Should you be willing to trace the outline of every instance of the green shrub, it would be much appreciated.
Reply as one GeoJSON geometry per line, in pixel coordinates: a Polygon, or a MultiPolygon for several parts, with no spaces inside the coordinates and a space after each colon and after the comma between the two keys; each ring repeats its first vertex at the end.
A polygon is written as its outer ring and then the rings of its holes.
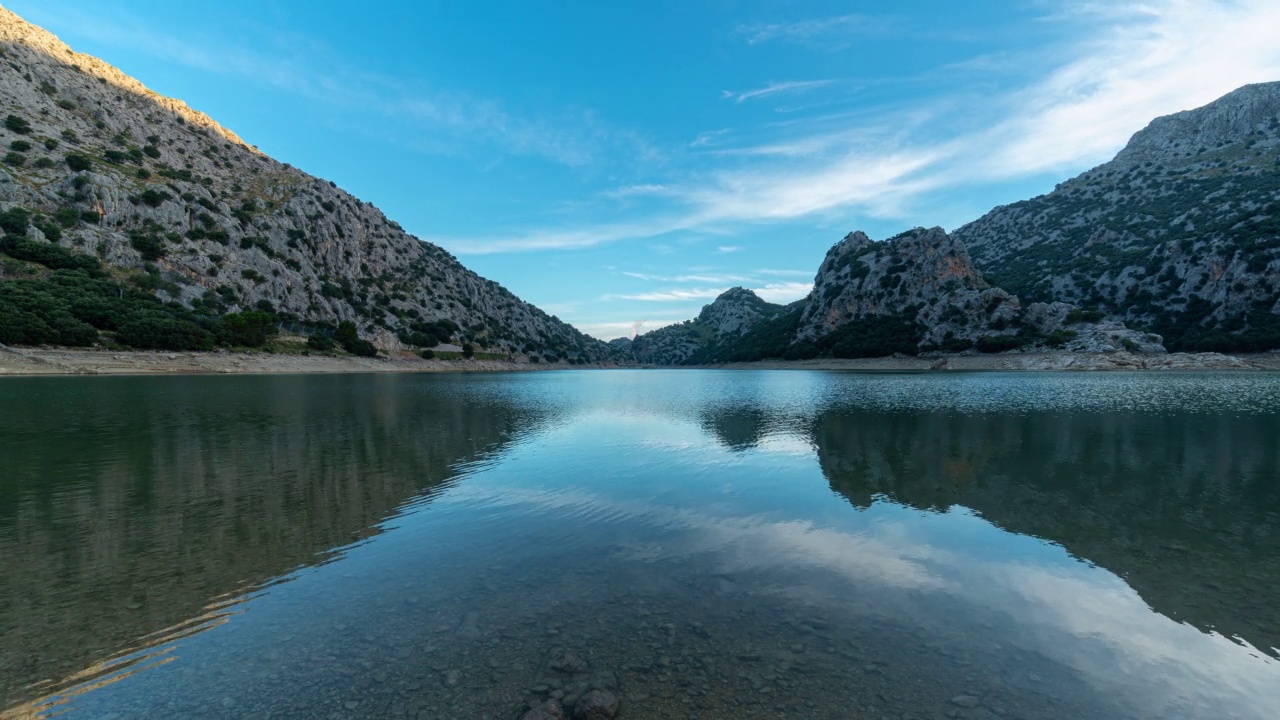
{"type": "Polygon", "coordinates": [[[1025,342],[1023,338],[1017,335],[1007,335],[1003,336],[984,336],[979,338],[976,343],[977,350],[983,353],[999,353],[1008,351],[1022,346],[1025,342]]]}
{"type": "Polygon", "coordinates": [[[1077,308],[1068,312],[1065,319],[1066,324],[1075,324],[1084,322],[1093,323],[1102,320],[1105,314],[1096,308],[1079,309],[1077,308]]]}
{"type": "Polygon", "coordinates": [[[1070,330],[1055,330],[1043,338],[1046,345],[1053,348],[1061,348],[1069,341],[1078,336],[1078,332],[1070,330]]]}
{"type": "Polygon", "coordinates": [[[116,150],[106,150],[103,155],[104,159],[108,162],[117,165],[122,165],[129,160],[129,157],[123,152],[116,150]]]}
{"type": "Polygon", "coordinates": [[[270,339],[278,335],[278,330],[275,319],[270,313],[257,311],[243,311],[245,312],[224,315],[217,327],[216,335],[219,342],[227,345],[247,347],[261,347],[270,339]]]}
{"type": "Polygon", "coordinates": [[[74,208],[62,208],[54,213],[53,219],[65,228],[71,228],[77,225],[80,219],[80,212],[74,208]]]}
{"type": "Polygon", "coordinates": [[[133,233],[130,237],[130,243],[133,248],[138,251],[143,259],[147,261],[154,261],[163,257],[166,253],[166,248],[162,239],[156,235],[152,234],[133,233]]]}
{"type": "Polygon", "coordinates": [[[161,153],[158,148],[154,145],[147,145],[142,148],[142,152],[146,155],[152,158],[157,159],[161,157],[161,153]]]}
{"type": "Polygon", "coordinates": [[[26,160],[25,155],[15,152],[8,152],[4,159],[5,164],[16,167],[24,165],[26,160]]]}
{"type": "Polygon", "coordinates": [[[0,300],[0,343],[12,345],[40,345],[57,343],[60,339],[59,334],[40,317],[32,312],[20,310],[0,300]]]}
{"type": "Polygon", "coordinates": [[[28,121],[21,117],[11,114],[6,117],[4,123],[5,127],[9,130],[16,133],[25,135],[31,133],[32,129],[28,121]]]}
{"type": "Polygon", "coordinates": [[[944,352],[951,353],[961,353],[974,347],[974,341],[970,339],[954,338],[945,338],[940,345],[940,349],[944,352]]]}
{"type": "Polygon", "coordinates": [[[87,223],[94,224],[98,224],[101,219],[100,213],[94,210],[82,210],[80,213],[80,218],[87,223]]]}
{"type": "Polygon", "coordinates": [[[308,337],[307,344],[309,348],[320,351],[332,351],[336,346],[335,341],[322,333],[314,333],[308,337]]]}
{"type": "Polygon", "coordinates": [[[5,233],[14,235],[25,236],[30,223],[31,213],[23,208],[15,207],[0,214],[0,229],[5,233]]]}
{"type": "Polygon", "coordinates": [[[136,176],[140,179],[145,180],[151,178],[151,172],[144,168],[138,168],[136,172],[136,176]]]}
{"type": "Polygon", "coordinates": [[[59,141],[55,139],[49,138],[43,141],[44,146],[47,150],[51,151],[55,149],[59,146],[59,141]]]}
{"type": "Polygon", "coordinates": [[[474,346],[470,343],[463,343],[461,347],[463,356],[469,359],[474,356],[474,346]]]}
{"type": "Polygon", "coordinates": [[[33,225],[41,232],[50,243],[56,243],[62,238],[62,228],[48,218],[38,217],[33,221],[33,225]]]}
{"type": "Polygon", "coordinates": [[[818,339],[815,344],[819,351],[824,351],[837,358],[882,357],[897,353],[916,355],[922,336],[919,326],[906,315],[876,315],[851,320],[832,332],[818,339]]]}
{"type": "Polygon", "coordinates": [[[33,167],[41,169],[46,169],[54,167],[55,163],[51,158],[45,157],[39,157],[33,163],[33,167]]]}
{"type": "Polygon", "coordinates": [[[77,153],[70,153],[65,156],[65,160],[69,169],[75,172],[87,171],[91,169],[92,163],[89,157],[85,155],[77,153]]]}
{"type": "Polygon", "coordinates": [[[10,149],[19,152],[26,152],[30,150],[32,146],[31,143],[25,140],[15,140],[10,143],[10,149]]]}
{"type": "Polygon", "coordinates": [[[139,200],[144,204],[153,208],[159,207],[164,202],[172,198],[170,194],[149,188],[139,195],[139,200]]]}
{"type": "Polygon", "coordinates": [[[435,358],[435,352],[431,349],[425,349],[420,352],[422,358],[428,360],[435,358]]]}
{"type": "Polygon", "coordinates": [[[121,325],[116,334],[116,340],[122,344],[138,348],[185,351],[190,350],[209,350],[214,348],[214,340],[212,335],[198,324],[190,320],[169,315],[159,312],[141,314],[121,325]]]}
{"type": "Polygon", "coordinates": [[[347,320],[339,323],[333,339],[343,345],[359,340],[357,327],[353,321],[347,320]]]}
{"type": "Polygon", "coordinates": [[[371,342],[361,339],[355,341],[344,345],[344,349],[348,352],[354,355],[364,357],[375,357],[377,354],[377,348],[371,342]]]}

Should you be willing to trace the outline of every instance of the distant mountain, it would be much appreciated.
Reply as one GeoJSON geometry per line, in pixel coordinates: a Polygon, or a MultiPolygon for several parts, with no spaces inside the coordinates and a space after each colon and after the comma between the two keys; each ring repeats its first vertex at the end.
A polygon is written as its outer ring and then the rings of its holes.
{"type": "Polygon", "coordinates": [[[1123,349],[1147,352],[1165,352],[1158,336],[1136,331],[1065,303],[1035,303],[1024,307],[1019,298],[1000,288],[990,286],[974,266],[963,244],[939,228],[918,228],[877,243],[861,232],[851,233],[829,250],[815,277],[814,288],[807,298],[785,307],[766,303],[747,290],[735,287],[704,308],[696,320],[642,334],[629,343],[630,352],[638,362],[654,364],[704,364],[772,358],[859,357],[963,351],[996,352],[1014,349],[1063,349],[1108,352],[1123,349]]]}
{"type": "Polygon", "coordinates": [[[629,352],[636,361],[648,364],[697,364],[720,361],[721,351],[738,346],[743,335],[762,322],[779,317],[787,312],[787,307],[766,302],[749,290],[735,286],[704,307],[696,319],[649,332],[627,343],[619,343],[616,347],[629,352]]]}
{"type": "Polygon", "coordinates": [[[1111,161],[1063,183],[1047,195],[997,208],[953,234],[967,246],[977,267],[993,282],[1029,300],[1070,302],[1099,309],[1105,316],[1162,334],[1171,350],[1255,351],[1280,347],[1280,82],[1244,86],[1203,107],[1159,118],[1134,135],[1126,147],[1111,161]]]}
{"type": "Polygon", "coordinates": [[[327,182],[269,158],[202,113],[155,93],[102,60],[74,52],[52,35],[0,7],[0,119],[0,156],[7,152],[0,174],[0,222],[5,232],[0,281],[0,342],[49,342],[80,345],[107,340],[138,346],[205,347],[226,327],[219,317],[262,309],[301,326],[334,326],[345,320],[354,322],[360,335],[391,351],[405,345],[430,346],[440,341],[471,342],[480,350],[600,359],[613,350],[464,267],[445,250],[411,236],[375,208],[327,182]],[[92,298],[98,312],[76,304],[76,297],[92,298]]]}

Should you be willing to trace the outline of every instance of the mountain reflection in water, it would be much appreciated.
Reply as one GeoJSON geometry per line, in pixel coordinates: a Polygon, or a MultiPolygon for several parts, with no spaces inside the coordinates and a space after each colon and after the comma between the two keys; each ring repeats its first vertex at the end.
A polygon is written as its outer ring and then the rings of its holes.
{"type": "Polygon", "coordinates": [[[40,409],[0,417],[0,699],[14,717],[42,713],[203,716],[508,717],[574,679],[548,668],[548,653],[568,647],[608,674],[628,716],[960,717],[1272,717],[1280,701],[1280,612],[1272,601],[1280,580],[1280,378],[1267,375],[913,375],[786,372],[620,371],[453,377],[277,377],[20,380],[0,384],[3,407],[40,409]]]}

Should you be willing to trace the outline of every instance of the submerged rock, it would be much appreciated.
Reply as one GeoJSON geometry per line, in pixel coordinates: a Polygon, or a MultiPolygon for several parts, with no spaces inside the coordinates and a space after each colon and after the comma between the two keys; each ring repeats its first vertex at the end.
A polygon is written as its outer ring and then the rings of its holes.
{"type": "Polygon", "coordinates": [[[544,702],[536,705],[530,709],[521,716],[521,720],[565,720],[565,716],[563,708],[559,702],[555,700],[548,700],[544,702]]]}
{"type": "Polygon", "coordinates": [[[571,674],[587,673],[590,669],[590,665],[578,654],[565,648],[553,651],[548,663],[549,668],[556,671],[571,674]]]}
{"type": "Polygon", "coordinates": [[[576,704],[573,716],[573,720],[609,720],[617,716],[619,708],[619,701],[617,695],[607,690],[592,690],[582,697],[576,704]]]}

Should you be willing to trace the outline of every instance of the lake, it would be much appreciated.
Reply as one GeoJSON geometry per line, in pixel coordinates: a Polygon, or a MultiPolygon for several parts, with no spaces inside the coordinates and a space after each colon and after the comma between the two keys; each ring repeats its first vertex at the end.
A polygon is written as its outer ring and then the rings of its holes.
{"type": "Polygon", "coordinates": [[[0,716],[96,718],[519,718],[525,708],[554,701],[595,720],[619,704],[620,718],[1268,718],[1280,709],[1280,374],[924,374],[692,370],[587,371],[505,374],[5,379],[0,382],[0,716]]]}

